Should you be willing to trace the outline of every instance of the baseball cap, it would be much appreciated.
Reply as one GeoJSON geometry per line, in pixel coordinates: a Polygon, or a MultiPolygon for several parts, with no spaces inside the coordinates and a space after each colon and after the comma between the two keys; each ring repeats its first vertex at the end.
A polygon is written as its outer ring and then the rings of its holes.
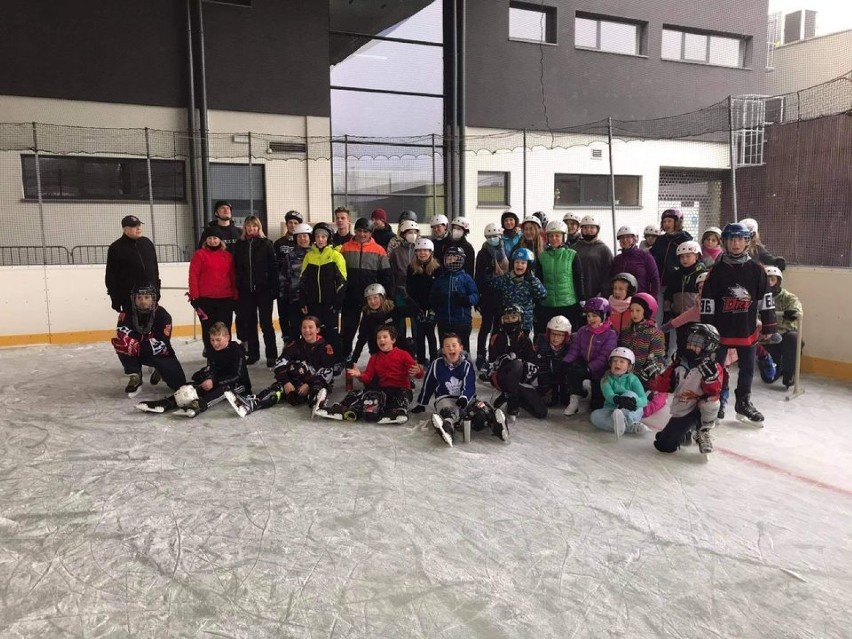
{"type": "Polygon", "coordinates": [[[139,218],[133,215],[128,215],[123,218],[121,222],[121,227],[136,227],[142,225],[143,223],[139,218]]]}

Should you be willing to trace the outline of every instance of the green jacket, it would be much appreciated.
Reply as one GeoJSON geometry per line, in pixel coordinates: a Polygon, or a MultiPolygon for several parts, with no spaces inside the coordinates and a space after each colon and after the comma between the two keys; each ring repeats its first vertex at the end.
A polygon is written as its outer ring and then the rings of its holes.
{"type": "Polygon", "coordinates": [[[558,248],[547,248],[539,257],[539,268],[543,283],[547,291],[547,296],[540,304],[545,307],[561,307],[575,305],[581,300],[582,291],[576,290],[575,269],[577,253],[572,249],[563,246],[558,248]]]}
{"type": "Polygon", "coordinates": [[[803,308],[797,296],[782,287],[778,294],[774,296],[776,320],[778,332],[782,334],[791,331],[799,331],[799,319],[803,314],[803,308]],[[792,320],[784,319],[784,312],[793,310],[796,314],[796,318],[792,320]]]}

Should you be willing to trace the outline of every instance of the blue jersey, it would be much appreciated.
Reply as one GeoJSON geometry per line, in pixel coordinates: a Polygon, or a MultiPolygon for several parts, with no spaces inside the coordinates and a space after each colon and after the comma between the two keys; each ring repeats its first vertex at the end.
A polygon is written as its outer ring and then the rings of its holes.
{"type": "Polygon", "coordinates": [[[463,356],[457,364],[451,364],[441,357],[433,361],[424,380],[418,399],[418,404],[425,405],[430,399],[434,395],[436,401],[447,397],[458,397],[463,395],[470,401],[474,399],[476,378],[474,365],[463,356]]]}

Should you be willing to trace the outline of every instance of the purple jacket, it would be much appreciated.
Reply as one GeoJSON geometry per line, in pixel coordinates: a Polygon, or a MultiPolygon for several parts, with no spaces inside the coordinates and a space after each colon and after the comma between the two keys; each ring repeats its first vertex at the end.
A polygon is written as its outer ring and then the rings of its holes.
{"type": "Polygon", "coordinates": [[[660,285],[660,278],[656,262],[650,253],[642,250],[636,245],[625,251],[620,252],[614,259],[610,271],[610,277],[623,272],[632,274],[637,279],[638,287],[638,292],[646,292],[655,298],[658,296],[660,285]]]}
{"type": "Polygon", "coordinates": [[[617,346],[617,335],[611,327],[611,323],[607,320],[594,330],[588,326],[584,326],[577,331],[571,341],[563,362],[569,363],[579,359],[587,363],[593,380],[600,380],[603,376],[607,369],[610,352],[617,346]]]}

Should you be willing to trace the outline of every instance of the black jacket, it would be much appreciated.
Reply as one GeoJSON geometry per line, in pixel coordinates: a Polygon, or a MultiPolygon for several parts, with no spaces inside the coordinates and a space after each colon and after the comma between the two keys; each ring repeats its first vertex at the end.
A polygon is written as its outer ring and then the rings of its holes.
{"type": "Polygon", "coordinates": [[[207,366],[195,373],[192,378],[197,384],[207,379],[213,380],[214,386],[226,386],[232,389],[238,386],[243,386],[246,393],[251,393],[251,383],[246,362],[246,355],[243,346],[232,340],[224,350],[217,351],[211,347],[208,348],[207,366]]]}
{"type": "Polygon", "coordinates": [[[241,294],[252,293],[260,291],[268,292],[273,298],[278,298],[279,284],[278,268],[272,242],[267,238],[252,238],[237,242],[233,251],[236,275],[237,290],[241,294]]]}
{"type": "Polygon", "coordinates": [[[135,286],[154,285],[159,289],[161,285],[155,248],[151,240],[145,237],[133,239],[123,235],[109,246],[107,256],[105,278],[106,289],[111,299],[113,308],[118,311],[124,304],[128,310],[130,294],[135,286]]]}
{"type": "MultiPolygon", "coordinates": [[[[224,227],[219,226],[224,238],[222,240],[229,252],[233,255],[236,242],[241,238],[242,233],[242,229],[236,226],[232,223],[224,227]]],[[[214,219],[208,225],[202,234],[197,248],[202,248],[209,233],[210,228],[218,225],[218,221],[214,219]]]]}
{"type": "Polygon", "coordinates": [[[395,234],[388,224],[384,229],[374,229],[372,236],[375,241],[387,251],[388,245],[391,239],[393,238],[395,234]]]}

